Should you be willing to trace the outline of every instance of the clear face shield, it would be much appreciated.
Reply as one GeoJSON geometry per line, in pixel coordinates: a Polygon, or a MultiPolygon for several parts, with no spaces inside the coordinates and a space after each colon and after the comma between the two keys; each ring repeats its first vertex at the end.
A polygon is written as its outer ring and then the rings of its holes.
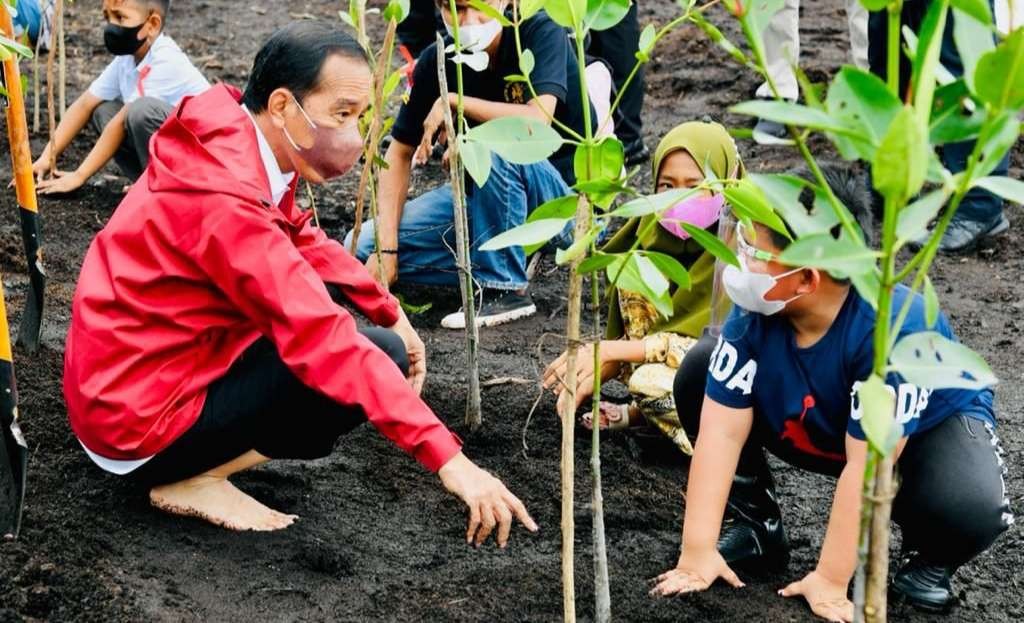
{"type": "MultiPolygon", "coordinates": [[[[721,329],[731,310],[733,304],[727,294],[722,281],[722,275],[726,265],[722,260],[716,258],[712,288],[710,317],[706,330],[710,335],[717,338],[721,333],[721,329]]],[[[738,250],[737,229],[737,221],[727,203],[718,221],[717,235],[735,254],[738,250]]]]}

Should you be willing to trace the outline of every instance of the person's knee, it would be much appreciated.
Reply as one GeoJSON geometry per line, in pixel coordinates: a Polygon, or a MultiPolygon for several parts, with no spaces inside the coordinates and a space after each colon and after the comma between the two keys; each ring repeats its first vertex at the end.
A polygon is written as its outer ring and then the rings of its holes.
{"type": "Polygon", "coordinates": [[[125,119],[125,127],[129,132],[152,131],[161,126],[170,111],[170,106],[161,100],[149,96],[138,98],[126,106],[125,119]]]}
{"type": "Polygon", "coordinates": [[[372,342],[390,358],[400,370],[404,377],[408,375],[410,365],[407,350],[403,341],[397,333],[388,329],[375,327],[360,330],[360,332],[372,342]]]}
{"type": "MultiPolygon", "coordinates": [[[[374,223],[371,219],[364,222],[361,228],[354,255],[360,261],[366,261],[373,249],[374,239],[374,223]]],[[[355,229],[348,231],[343,241],[343,245],[346,250],[351,250],[355,229]]]]}

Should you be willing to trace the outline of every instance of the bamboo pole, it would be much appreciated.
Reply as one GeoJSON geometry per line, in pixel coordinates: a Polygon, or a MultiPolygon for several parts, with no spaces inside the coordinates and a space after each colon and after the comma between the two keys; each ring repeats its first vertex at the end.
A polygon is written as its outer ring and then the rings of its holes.
{"type": "Polygon", "coordinates": [[[42,45],[42,37],[38,37],[35,48],[35,52],[32,60],[33,68],[33,125],[32,130],[33,134],[39,134],[41,122],[40,109],[40,90],[41,86],[39,56],[42,45]]]}
{"type": "Polygon", "coordinates": [[[55,15],[56,20],[58,48],[58,86],[60,119],[63,119],[66,112],[66,63],[65,40],[64,17],[64,9],[63,2],[59,0],[55,15]]]}

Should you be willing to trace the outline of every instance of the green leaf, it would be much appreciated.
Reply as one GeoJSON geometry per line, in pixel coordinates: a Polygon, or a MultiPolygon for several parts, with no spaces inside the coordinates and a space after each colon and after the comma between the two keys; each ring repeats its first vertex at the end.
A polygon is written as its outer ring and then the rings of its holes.
{"type": "Polygon", "coordinates": [[[548,219],[560,219],[567,221],[573,218],[577,209],[578,199],[578,195],[574,194],[570,194],[565,196],[556,198],[548,201],[534,209],[527,218],[527,222],[548,219]]]}
{"type": "Polygon", "coordinates": [[[338,14],[340,19],[346,24],[354,29],[357,27],[352,17],[349,13],[343,11],[339,11],[338,14]]]}
{"type": "Polygon", "coordinates": [[[724,191],[724,195],[738,216],[747,217],[766,226],[788,238],[792,237],[782,220],[774,211],[765,193],[749,178],[743,178],[738,184],[728,187],[724,191]]]}
{"type": "Polygon", "coordinates": [[[860,0],[860,4],[867,10],[871,12],[880,11],[886,9],[889,4],[890,4],[891,0],[860,0]]]}
{"type": "Polygon", "coordinates": [[[974,86],[976,95],[984,102],[999,110],[1016,110],[1024,106],[1024,28],[1017,28],[993,50],[983,55],[977,62],[975,76],[988,78],[976,80],[974,86]]]}
{"type": "Polygon", "coordinates": [[[723,241],[713,234],[704,229],[685,222],[680,222],[680,224],[700,246],[717,258],[725,263],[730,264],[739,268],[740,264],[735,254],[723,241]]]}
{"type": "Polygon", "coordinates": [[[641,254],[651,261],[664,276],[681,288],[685,290],[689,290],[691,286],[691,281],[690,276],[685,268],[680,262],[670,255],[658,252],[650,251],[640,251],[641,254]]]}
{"type": "Polygon", "coordinates": [[[477,187],[483,187],[488,180],[492,164],[491,151],[483,144],[467,140],[465,136],[460,136],[458,140],[459,148],[459,156],[463,165],[472,178],[477,187]]]}
{"type": "MultiPolygon", "coordinates": [[[[953,38],[963,64],[963,76],[974,91],[975,70],[978,62],[981,57],[995,48],[995,44],[989,27],[958,10],[953,9],[953,38]]],[[[984,9],[987,15],[988,9],[987,2],[983,2],[984,9]]]]}
{"type": "Polygon", "coordinates": [[[648,24],[641,32],[639,39],[638,49],[635,55],[638,60],[645,62],[649,61],[651,52],[656,42],[656,30],[654,24],[648,24]]]}
{"type": "Polygon", "coordinates": [[[838,224],[839,220],[828,201],[824,192],[815,185],[800,177],[782,174],[749,174],[748,178],[762,190],[773,208],[789,226],[798,237],[829,231],[838,224]],[[807,211],[798,199],[805,188],[809,188],[815,193],[811,211],[807,211]]]}
{"type": "Polygon", "coordinates": [[[1015,144],[1020,134],[1020,124],[1014,112],[1005,112],[979,134],[978,141],[982,146],[981,151],[981,157],[978,164],[975,168],[974,177],[978,178],[986,176],[993,171],[1002,159],[1015,144]]]}
{"type": "Polygon", "coordinates": [[[580,193],[586,194],[590,199],[592,204],[606,210],[612,205],[617,198],[619,194],[625,193],[631,195],[636,193],[633,190],[624,184],[623,180],[616,180],[604,178],[590,181],[578,182],[572,188],[580,193]]]}
{"type": "Polygon", "coordinates": [[[847,160],[862,159],[871,162],[888,127],[901,108],[901,102],[888,88],[882,80],[873,74],[850,66],[842,68],[830,86],[826,102],[826,109],[829,115],[843,125],[855,129],[859,137],[836,134],[830,134],[840,154],[847,160]]]}
{"type": "Polygon", "coordinates": [[[827,232],[802,237],[789,246],[780,254],[779,261],[790,266],[810,267],[831,271],[840,271],[847,275],[853,275],[871,272],[875,267],[876,261],[880,254],[864,245],[845,236],[837,239],[827,232]]]}
{"type": "Polygon", "coordinates": [[[431,301],[419,305],[407,302],[401,293],[396,293],[396,297],[397,297],[403,310],[408,314],[415,315],[423,314],[431,309],[433,304],[431,301]]]}
{"type": "Polygon", "coordinates": [[[986,117],[986,113],[983,108],[974,105],[964,79],[959,79],[936,90],[930,122],[930,142],[934,145],[940,145],[968,140],[976,138],[986,117]],[[970,104],[975,110],[971,113],[965,114],[965,109],[970,104]]]}
{"type": "Polygon", "coordinates": [[[762,100],[752,100],[733,106],[730,111],[736,113],[770,120],[783,124],[843,134],[850,134],[851,130],[826,112],[791,102],[762,100]]]}
{"type": "Polygon", "coordinates": [[[620,22],[630,10],[631,0],[588,0],[585,19],[586,29],[598,31],[607,30],[620,22]]]}
{"type": "Polygon", "coordinates": [[[585,255],[590,246],[602,230],[602,227],[594,225],[583,237],[576,240],[566,249],[557,249],[555,259],[557,265],[563,265],[573,261],[579,257],[585,255]]]}
{"type": "Polygon", "coordinates": [[[514,164],[530,164],[547,159],[561,147],[563,140],[557,131],[541,120],[524,117],[500,117],[471,128],[467,133],[468,139],[485,145],[507,161],[514,164]]]}
{"type": "Polygon", "coordinates": [[[491,4],[485,0],[467,0],[469,5],[474,9],[486,15],[491,19],[498,21],[503,27],[508,27],[513,25],[511,21],[501,12],[491,4]]]}
{"type": "Polygon", "coordinates": [[[737,0],[737,3],[742,2],[744,13],[740,18],[741,22],[749,26],[748,43],[755,52],[754,57],[764,53],[763,32],[777,12],[783,7],[785,0],[737,0]]]}
{"type": "Polygon", "coordinates": [[[519,66],[523,76],[530,76],[535,66],[535,59],[531,49],[524,49],[519,58],[519,66]]]}
{"type": "Polygon", "coordinates": [[[712,41],[728,53],[737,62],[743,65],[747,65],[752,62],[743,51],[731,41],[713,24],[707,21],[700,12],[693,12],[690,17],[694,24],[698,26],[708,37],[712,41]]]}
{"type": "Polygon", "coordinates": [[[850,275],[849,277],[859,296],[865,301],[877,312],[878,300],[881,288],[881,280],[878,270],[865,273],[850,275]]]}
{"type": "Polygon", "coordinates": [[[895,415],[895,395],[893,391],[878,375],[872,374],[868,379],[860,384],[857,390],[860,414],[860,424],[868,441],[875,450],[886,456],[895,448],[895,444],[902,435],[902,425],[897,422],[895,415]],[[893,427],[899,427],[898,434],[892,435],[893,427]]]}
{"type": "Polygon", "coordinates": [[[1001,176],[991,176],[978,179],[973,182],[973,186],[982,188],[991,192],[1011,202],[1024,205],[1024,182],[1012,178],[1001,176]]]}
{"type": "Polygon", "coordinates": [[[521,0],[519,7],[520,20],[524,21],[532,17],[543,8],[545,3],[548,0],[521,0]]]}
{"type": "Polygon", "coordinates": [[[32,58],[33,54],[33,50],[27,46],[20,43],[1,34],[0,35],[0,50],[5,50],[22,57],[27,58],[32,58]]]}
{"type": "Polygon", "coordinates": [[[898,246],[915,238],[926,231],[928,223],[934,218],[945,204],[949,197],[949,193],[944,189],[937,189],[925,195],[902,209],[899,213],[897,221],[897,230],[898,246]]]}
{"type": "Polygon", "coordinates": [[[514,246],[527,246],[545,243],[565,229],[565,224],[571,219],[551,218],[537,220],[528,222],[497,235],[488,240],[480,246],[480,251],[491,251],[514,246]]]}
{"type": "Polygon", "coordinates": [[[951,0],[950,3],[956,12],[954,15],[961,12],[971,17],[983,26],[991,26],[993,22],[993,17],[990,9],[988,0],[951,0]]]}
{"type": "MultiPolygon", "coordinates": [[[[389,0],[383,12],[383,17],[386,22],[394,19],[397,23],[401,23],[408,16],[410,9],[410,0],[389,0]]],[[[474,1],[479,2],[479,0],[470,0],[471,5],[474,1]]]]}
{"type": "Polygon", "coordinates": [[[940,2],[930,2],[918,32],[919,41],[912,60],[912,81],[914,98],[913,102],[918,114],[919,123],[923,125],[927,123],[927,115],[931,110],[935,87],[935,79],[940,62],[940,55],[948,5],[940,2]]]}
{"type": "Polygon", "coordinates": [[[977,390],[996,384],[997,379],[983,358],[964,345],[953,341],[936,332],[928,331],[907,335],[897,342],[890,355],[890,362],[892,369],[903,377],[906,381],[923,388],[936,389],[955,388],[977,390]]]}
{"type": "Polygon", "coordinates": [[[587,8],[587,0],[547,0],[547,2],[543,3],[543,7],[551,19],[558,24],[564,27],[577,31],[582,28],[582,21],[586,14],[587,8]]]}
{"type": "Polygon", "coordinates": [[[396,70],[388,76],[383,87],[383,98],[386,100],[394,91],[400,83],[402,76],[401,70],[396,70]]]}
{"type": "Polygon", "coordinates": [[[582,275],[588,274],[605,268],[615,261],[619,255],[615,254],[607,254],[599,251],[582,261],[577,268],[578,273],[582,275]]]}
{"type": "Polygon", "coordinates": [[[699,193],[700,189],[679,188],[669,190],[653,195],[639,197],[626,203],[609,213],[609,216],[624,218],[629,218],[643,216],[664,211],[683,200],[699,193]]]}
{"type": "Polygon", "coordinates": [[[607,179],[616,180],[621,176],[624,159],[624,149],[622,143],[614,137],[606,137],[595,145],[581,144],[577,146],[574,156],[574,169],[577,180],[584,182],[600,179],[607,179]],[[590,165],[588,170],[588,155],[590,165]]]}
{"type": "Polygon", "coordinates": [[[927,273],[924,280],[923,293],[925,314],[926,326],[931,329],[937,323],[940,307],[938,297],[931,280],[927,273]]]}
{"type": "Polygon", "coordinates": [[[900,203],[915,195],[922,187],[926,178],[930,149],[926,133],[912,107],[907,106],[902,108],[890,124],[888,130],[882,140],[872,162],[872,179],[875,189],[885,197],[900,203]]]}
{"type": "Polygon", "coordinates": [[[673,311],[668,290],[669,283],[650,260],[638,254],[618,256],[606,269],[606,273],[609,283],[614,283],[621,289],[638,293],[653,304],[658,312],[664,317],[670,317],[673,311]]]}

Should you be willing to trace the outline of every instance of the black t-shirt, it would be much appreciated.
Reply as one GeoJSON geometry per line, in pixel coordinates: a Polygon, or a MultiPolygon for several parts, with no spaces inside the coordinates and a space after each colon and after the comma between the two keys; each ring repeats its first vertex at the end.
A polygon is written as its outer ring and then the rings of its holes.
{"type": "MultiPolygon", "coordinates": [[[[531,50],[536,62],[530,78],[538,95],[551,95],[558,99],[554,117],[583,136],[584,120],[580,94],[577,59],[567,32],[541,11],[521,25],[520,33],[522,48],[531,50]]],[[[524,104],[532,100],[527,84],[520,82],[505,82],[506,75],[520,74],[514,29],[506,26],[503,30],[494,65],[479,73],[463,64],[464,95],[491,101],[524,104]]],[[[413,77],[413,86],[408,102],[402,106],[392,130],[392,137],[405,145],[417,146],[422,139],[424,122],[439,94],[435,43],[427,47],[418,59],[413,77]]],[[[563,146],[549,159],[570,186],[575,182],[572,162],[575,146],[567,144],[563,146]]],[[[450,92],[457,92],[455,67],[449,58],[445,68],[450,92]]],[[[591,124],[596,129],[596,114],[591,106],[591,124]]]]}

